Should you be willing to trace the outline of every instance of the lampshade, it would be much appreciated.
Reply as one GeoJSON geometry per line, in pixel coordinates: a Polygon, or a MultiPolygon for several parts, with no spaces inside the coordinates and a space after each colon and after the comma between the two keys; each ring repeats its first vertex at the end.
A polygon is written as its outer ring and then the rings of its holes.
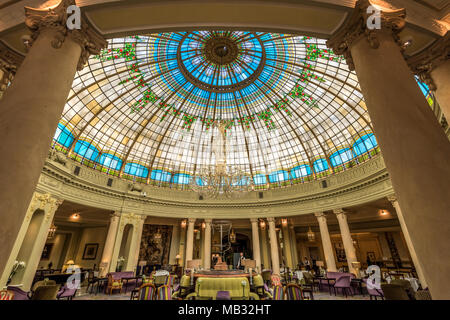
{"type": "Polygon", "coordinates": [[[353,262],[351,263],[353,268],[358,269],[361,267],[361,263],[359,262],[353,262]]]}
{"type": "Polygon", "coordinates": [[[322,261],[316,261],[316,266],[321,267],[325,266],[324,265],[324,262],[322,261]]]}
{"type": "Polygon", "coordinates": [[[177,254],[175,258],[176,259],[180,259],[181,258],[180,254],[177,254]]]}
{"type": "Polygon", "coordinates": [[[65,263],[68,265],[72,265],[75,264],[74,261],[75,260],[69,260],[65,263]]]}

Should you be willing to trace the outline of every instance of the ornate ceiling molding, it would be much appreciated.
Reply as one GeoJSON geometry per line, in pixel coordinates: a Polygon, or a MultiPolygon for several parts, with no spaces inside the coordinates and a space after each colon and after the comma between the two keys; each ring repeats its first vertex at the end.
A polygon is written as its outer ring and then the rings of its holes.
{"type": "Polygon", "coordinates": [[[52,29],[56,31],[52,44],[53,48],[57,49],[61,47],[66,37],[70,37],[75,42],[79,44],[82,50],[79,62],[77,66],[78,70],[82,70],[91,54],[98,54],[102,48],[107,46],[106,39],[91,27],[86,19],[80,16],[81,21],[79,29],[70,29],[67,27],[68,15],[67,10],[69,6],[76,5],[75,0],[62,0],[55,8],[43,9],[45,10],[25,7],[25,24],[32,33],[30,38],[26,39],[25,45],[28,49],[37,38],[40,33],[43,29],[52,29]]]}
{"type": "Polygon", "coordinates": [[[226,198],[208,202],[199,200],[194,192],[154,187],[149,185],[142,185],[142,192],[128,190],[128,182],[118,178],[113,178],[113,187],[107,187],[108,176],[92,169],[82,167],[79,176],[74,176],[72,173],[77,163],[70,160],[64,165],[48,158],[36,189],[40,192],[50,193],[62,199],[94,207],[121,212],[128,212],[141,215],[162,216],[177,218],[240,218],[245,217],[252,218],[276,216],[292,216],[330,210],[340,207],[346,207],[360,204],[379,199],[393,193],[392,186],[382,158],[378,156],[360,166],[331,177],[327,179],[329,187],[325,189],[321,188],[321,183],[316,181],[288,188],[272,190],[264,193],[264,198],[260,200],[255,192],[236,202],[228,202],[226,198]]]}
{"type": "Polygon", "coordinates": [[[368,7],[373,6],[369,0],[358,0],[354,9],[349,17],[341,27],[327,42],[327,46],[332,49],[337,55],[344,55],[350,70],[354,70],[355,68],[351,54],[351,46],[360,39],[365,37],[372,49],[377,49],[380,44],[378,37],[378,32],[386,32],[391,33],[397,43],[401,46],[401,42],[398,36],[398,33],[403,30],[406,24],[406,9],[400,9],[389,11],[381,11],[380,20],[381,18],[381,29],[374,29],[372,30],[367,27],[367,21],[371,19],[371,15],[368,11],[368,7]]]}

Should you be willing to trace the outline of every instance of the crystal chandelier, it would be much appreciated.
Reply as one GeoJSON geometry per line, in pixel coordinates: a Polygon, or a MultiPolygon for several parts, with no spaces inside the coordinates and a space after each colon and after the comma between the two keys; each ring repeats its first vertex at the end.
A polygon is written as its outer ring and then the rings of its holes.
{"type": "Polygon", "coordinates": [[[251,176],[242,171],[238,166],[227,166],[226,160],[227,150],[227,143],[225,131],[226,129],[224,120],[213,124],[213,126],[218,128],[220,134],[214,138],[212,152],[214,154],[216,161],[215,165],[203,167],[197,170],[191,177],[189,183],[191,189],[195,192],[202,196],[210,198],[215,198],[219,195],[224,195],[229,198],[239,198],[254,189],[254,182],[251,176]]]}

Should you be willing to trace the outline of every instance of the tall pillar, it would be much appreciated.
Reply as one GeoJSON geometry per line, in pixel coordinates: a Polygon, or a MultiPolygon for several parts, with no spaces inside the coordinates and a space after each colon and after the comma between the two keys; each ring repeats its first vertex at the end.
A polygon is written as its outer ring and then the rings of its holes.
{"type": "Polygon", "coordinates": [[[429,88],[433,91],[437,101],[446,119],[450,120],[450,62],[449,58],[450,52],[450,32],[447,31],[446,35],[438,40],[421,53],[408,58],[407,62],[413,72],[419,76],[420,80],[427,84],[429,88]]]}
{"type": "Polygon", "coordinates": [[[20,261],[25,261],[26,265],[24,269],[20,270],[20,273],[15,275],[10,284],[22,284],[21,290],[22,289],[26,291],[30,290],[45,244],[47,240],[49,229],[53,220],[56,210],[63,201],[52,197],[50,194],[46,194],[41,197],[40,201],[41,206],[39,209],[43,211],[44,217],[39,225],[33,227],[37,227],[37,231],[32,238],[28,238],[26,233],[24,240],[18,253],[17,258],[20,261]]]}
{"type": "Polygon", "coordinates": [[[285,255],[286,263],[287,267],[291,269],[293,269],[293,262],[291,248],[291,241],[289,231],[289,226],[288,228],[287,222],[284,226],[282,223],[282,231],[280,231],[283,235],[283,251],[285,255]]]}
{"type": "Polygon", "coordinates": [[[193,256],[193,250],[194,230],[194,226],[196,219],[194,218],[189,218],[188,220],[188,224],[186,240],[186,252],[185,259],[186,263],[185,266],[187,266],[187,261],[192,260],[193,256]]]}
{"type": "Polygon", "coordinates": [[[31,47],[15,76],[14,80],[0,101],[0,153],[2,157],[0,164],[0,175],[5,183],[0,184],[0,202],[2,206],[0,213],[0,233],[1,237],[0,256],[0,273],[2,273],[19,231],[43,167],[54,134],[72,84],[77,67],[80,71],[91,53],[97,53],[107,43],[91,29],[83,19],[81,23],[82,28],[78,30],[68,30],[66,26],[66,9],[68,5],[75,4],[75,0],[64,0],[59,6],[51,10],[39,10],[25,7],[25,23],[32,33],[28,43],[31,47]]]}
{"type": "Polygon", "coordinates": [[[147,216],[143,215],[139,216],[138,214],[135,218],[133,233],[132,245],[130,249],[130,257],[128,260],[128,265],[126,269],[127,270],[134,271],[135,273],[138,263],[142,237],[144,223],[147,217],[147,216]]]}
{"type": "Polygon", "coordinates": [[[170,248],[169,257],[169,264],[173,265],[177,264],[176,257],[179,253],[180,239],[180,227],[178,223],[173,226],[172,232],[172,236],[170,248]]]}
{"type": "Polygon", "coordinates": [[[349,271],[357,276],[356,270],[351,263],[357,262],[356,253],[351,236],[347,220],[347,217],[345,213],[342,209],[333,210],[337,217],[340,229],[345,252],[348,265],[349,271]]]}
{"type": "Polygon", "coordinates": [[[270,261],[271,261],[269,248],[268,247],[268,243],[269,243],[267,235],[267,228],[265,220],[263,226],[261,226],[261,243],[260,241],[262,257],[262,262],[264,265],[264,269],[270,269],[270,261]]]}
{"type": "Polygon", "coordinates": [[[55,212],[62,201],[54,198],[49,194],[43,194],[35,192],[29,206],[24,220],[21,226],[20,231],[14,243],[13,248],[7,261],[5,269],[0,278],[0,289],[6,286],[7,282],[15,261],[23,261],[26,265],[24,269],[19,269],[12,279],[11,284],[22,284],[24,289],[29,289],[40,260],[45,243],[47,239],[49,229],[53,220],[55,212]],[[37,217],[41,214],[41,218],[37,217]]]}
{"type": "Polygon", "coordinates": [[[100,264],[100,276],[103,277],[109,272],[116,238],[118,230],[120,216],[121,215],[117,212],[110,214],[110,222],[106,239],[105,243],[100,264]]]}
{"type": "Polygon", "coordinates": [[[290,224],[292,225],[289,225],[290,232],[291,250],[292,254],[293,262],[294,269],[296,269],[298,265],[299,261],[299,259],[297,249],[297,242],[295,230],[294,225],[290,224]]]}
{"type": "Polygon", "coordinates": [[[398,218],[404,237],[406,243],[412,260],[421,284],[422,288],[426,288],[427,284],[425,276],[420,262],[417,257],[415,249],[411,240],[409,232],[405,224],[402,211],[395,195],[389,195],[388,199],[394,207],[396,211],[398,218]]]}
{"type": "Polygon", "coordinates": [[[211,268],[211,225],[212,219],[205,219],[204,240],[204,269],[208,269],[207,270],[211,268]]]}
{"type": "Polygon", "coordinates": [[[181,222],[182,224],[181,228],[180,241],[179,253],[180,257],[179,262],[181,266],[185,266],[185,260],[186,242],[186,233],[187,229],[186,224],[186,220],[184,220],[181,222]]]}
{"type": "Polygon", "coordinates": [[[257,272],[261,272],[261,254],[260,245],[259,232],[258,219],[254,218],[251,219],[252,233],[253,254],[253,258],[256,262],[256,264],[257,272]]]}
{"type": "Polygon", "coordinates": [[[325,214],[323,212],[315,213],[315,215],[317,218],[319,225],[322,243],[323,248],[327,267],[327,271],[333,272],[337,271],[335,259],[333,251],[331,239],[330,237],[325,214]]]}
{"type": "Polygon", "coordinates": [[[280,275],[280,274],[279,251],[278,246],[277,234],[275,228],[275,221],[273,217],[272,217],[267,218],[267,219],[269,227],[269,231],[270,245],[271,251],[272,269],[272,273],[275,274],[280,275]]]}
{"type": "Polygon", "coordinates": [[[344,54],[351,66],[355,68],[380,148],[403,214],[403,218],[418,258],[422,265],[431,294],[434,299],[450,299],[450,272],[450,256],[442,253],[450,251],[450,242],[445,238],[450,232],[450,198],[448,194],[448,181],[450,181],[450,144],[444,132],[436,120],[405,61],[398,43],[398,34],[405,25],[405,10],[400,10],[381,14],[381,30],[366,30],[365,24],[360,22],[367,20],[367,0],[359,0],[356,8],[343,27],[329,40],[328,44],[336,54],[344,54]]]}

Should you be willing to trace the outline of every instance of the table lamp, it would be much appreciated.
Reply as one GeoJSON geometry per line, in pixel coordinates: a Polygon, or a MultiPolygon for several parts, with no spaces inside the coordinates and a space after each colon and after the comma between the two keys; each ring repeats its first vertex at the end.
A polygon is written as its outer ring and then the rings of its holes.
{"type": "Polygon", "coordinates": [[[179,265],[179,261],[181,257],[180,254],[177,254],[175,258],[176,260],[176,264],[179,265]]]}

